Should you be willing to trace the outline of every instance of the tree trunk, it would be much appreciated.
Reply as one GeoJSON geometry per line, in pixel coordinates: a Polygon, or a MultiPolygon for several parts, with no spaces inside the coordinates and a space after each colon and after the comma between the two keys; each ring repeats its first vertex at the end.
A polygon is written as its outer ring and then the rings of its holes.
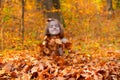
{"type": "Polygon", "coordinates": [[[45,10],[44,11],[46,18],[54,17],[52,15],[52,10],[51,12],[52,8],[52,2],[53,4],[52,0],[44,0],[43,5],[43,6],[45,10]]]}
{"type": "Polygon", "coordinates": [[[114,13],[114,12],[112,4],[112,0],[107,0],[107,5],[108,15],[108,19],[110,19],[114,13]]]}
{"type": "Polygon", "coordinates": [[[45,10],[44,11],[45,16],[46,14],[46,18],[54,18],[58,20],[63,24],[64,24],[64,21],[61,14],[60,9],[60,1],[58,0],[44,0],[43,5],[45,10]]]}
{"type": "Polygon", "coordinates": [[[22,36],[22,44],[24,44],[24,7],[25,3],[24,0],[22,0],[21,3],[22,3],[22,7],[21,12],[22,10],[21,20],[21,24],[22,36]]]}

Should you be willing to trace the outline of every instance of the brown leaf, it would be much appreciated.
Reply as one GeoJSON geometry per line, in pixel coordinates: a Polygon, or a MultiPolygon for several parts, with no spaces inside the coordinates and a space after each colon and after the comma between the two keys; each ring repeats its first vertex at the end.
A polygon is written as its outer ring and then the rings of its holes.
{"type": "Polygon", "coordinates": [[[18,75],[17,71],[13,71],[15,72],[11,72],[11,77],[16,78],[18,77],[18,75]]]}
{"type": "Polygon", "coordinates": [[[67,80],[63,77],[57,77],[56,80],[67,80]]]}
{"type": "Polygon", "coordinates": [[[33,65],[27,65],[23,68],[22,72],[27,73],[31,70],[32,66],[33,65]]]}
{"type": "Polygon", "coordinates": [[[1,70],[0,71],[0,75],[4,74],[5,72],[5,70],[3,69],[1,70]]]}
{"type": "Polygon", "coordinates": [[[58,75],[58,71],[60,70],[57,69],[59,68],[55,69],[54,76],[57,76],[58,75]]]}
{"type": "Polygon", "coordinates": [[[34,66],[33,68],[32,66],[31,73],[37,72],[39,67],[38,66],[34,66]]]}
{"type": "Polygon", "coordinates": [[[33,72],[31,78],[29,79],[33,79],[38,77],[38,72],[33,72]]]}
{"type": "Polygon", "coordinates": [[[21,80],[30,80],[31,76],[31,75],[24,73],[22,77],[21,76],[21,80]]]}
{"type": "Polygon", "coordinates": [[[55,39],[55,42],[58,44],[62,44],[62,41],[59,39],[55,39]]]}
{"type": "Polygon", "coordinates": [[[54,60],[58,63],[59,66],[62,66],[66,63],[63,57],[59,56],[54,56],[54,60]]]}
{"type": "Polygon", "coordinates": [[[44,70],[44,64],[43,63],[39,63],[39,68],[40,72],[42,70],[44,70]]]}
{"type": "Polygon", "coordinates": [[[45,78],[41,72],[39,72],[38,75],[39,76],[35,79],[38,80],[45,80],[45,78]]]}
{"type": "Polygon", "coordinates": [[[48,44],[51,45],[53,45],[54,47],[55,43],[55,39],[51,39],[48,44]]]}
{"type": "Polygon", "coordinates": [[[43,49],[46,54],[49,54],[50,52],[48,48],[44,47],[43,49]]]}
{"type": "Polygon", "coordinates": [[[13,68],[12,64],[13,66],[13,61],[8,62],[10,63],[5,64],[5,66],[3,68],[5,71],[9,73],[10,71],[11,73],[11,71],[13,68]]]}

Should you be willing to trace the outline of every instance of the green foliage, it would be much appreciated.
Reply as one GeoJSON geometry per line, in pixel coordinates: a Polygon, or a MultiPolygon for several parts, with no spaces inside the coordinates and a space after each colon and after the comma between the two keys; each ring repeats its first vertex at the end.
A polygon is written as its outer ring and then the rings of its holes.
{"type": "Polygon", "coordinates": [[[5,7],[4,9],[3,7],[3,13],[4,17],[2,18],[3,22],[5,22],[9,20],[10,20],[11,16],[10,18],[11,14],[11,12],[10,8],[5,7]]]}
{"type": "Polygon", "coordinates": [[[11,18],[9,17],[11,16],[7,15],[3,18],[3,22],[5,22],[9,20],[11,18]]]}
{"type": "Polygon", "coordinates": [[[9,14],[10,10],[10,8],[3,8],[3,12],[7,14],[9,14]]]}

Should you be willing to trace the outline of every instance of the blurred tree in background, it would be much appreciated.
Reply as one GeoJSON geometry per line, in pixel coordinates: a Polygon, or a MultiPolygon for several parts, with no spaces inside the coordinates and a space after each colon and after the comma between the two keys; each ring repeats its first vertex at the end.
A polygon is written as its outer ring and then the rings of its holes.
{"type": "Polygon", "coordinates": [[[61,11],[60,7],[61,9],[60,5],[60,1],[58,0],[44,0],[42,4],[44,5],[42,5],[44,9],[44,13],[47,19],[48,18],[53,18],[58,19],[61,23],[65,23],[62,21],[64,21],[62,15],[61,16],[61,11]]]}
{"type": "Polygon", "coordinates": [[[25,1],[23,0],[21,0],[22,7],[21,12],[22,12],[21,17],[21,26],[22,38],[22,44],[24,44],[24,12],[25,10],[24,9],[25,5],[25,1]]]}
{"type": "Polygon", "coordinates": [[[107,5],[108,7],[107,11],[108,9],[108,18],[112,18],[111,17],[113,14],[114,13],[112,0],[107,0],[107,5]]]}

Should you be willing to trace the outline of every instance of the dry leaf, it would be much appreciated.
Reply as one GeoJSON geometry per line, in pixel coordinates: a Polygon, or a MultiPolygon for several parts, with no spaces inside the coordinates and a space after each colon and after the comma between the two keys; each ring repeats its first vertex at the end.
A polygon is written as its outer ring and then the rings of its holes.
{"type": "Polygon", "coordinates": [[[59,39],[55,39],[55,42],[58,44],[62,44],[62,41],[59,39]]]}
{"type": "Polygon", "coordinates": [[[63,77],[57,77],[56,80],[67,80],[63,77]]]}
{"type": "Polygon", "coordinates": [[[0,75],[4,74],[5,72],[5,70],[3,69],[1,70],[0,71],[0,75]]]}

